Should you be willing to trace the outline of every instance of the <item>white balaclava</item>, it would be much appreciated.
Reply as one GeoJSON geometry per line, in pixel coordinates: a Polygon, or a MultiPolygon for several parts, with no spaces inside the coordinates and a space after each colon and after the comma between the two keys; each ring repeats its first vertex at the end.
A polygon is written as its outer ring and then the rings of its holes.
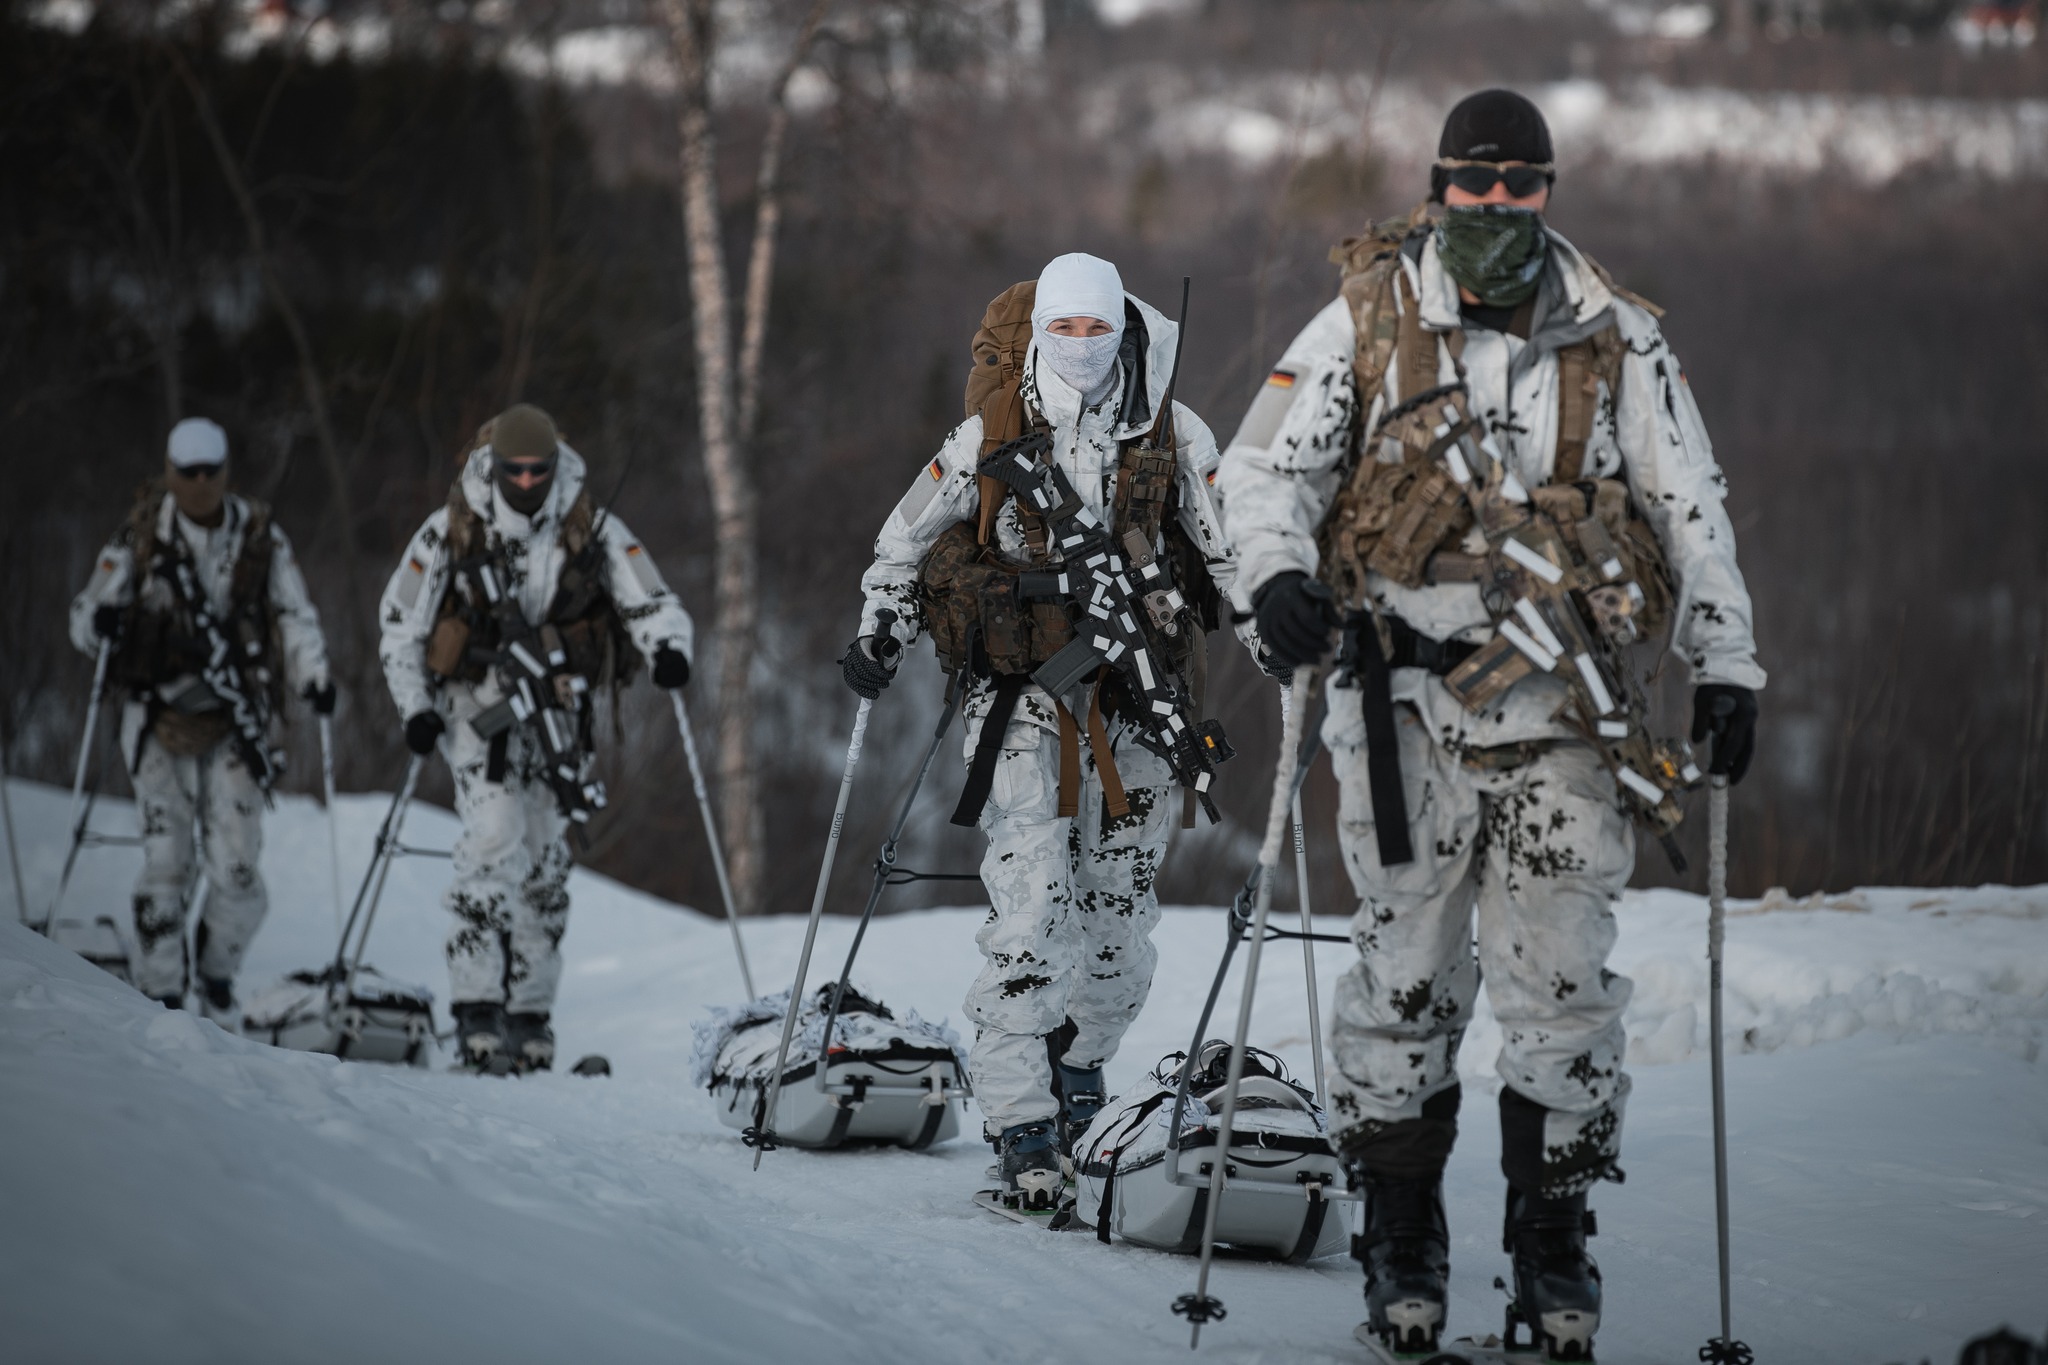
{"type": "Polygon", "coordinates": [[[1044,268],[1038,280],[1032,319],[1036,348],[1057,375],[1085,397],[1093,397],[1108,378],[1116,362],[1125,327],[1125,296],[1119,273],[1111,262],[1083,253],[1071,253],[1057,257],[1044,268]],[[1068,317],[1095,317],[1110,325],[1109,333],[1087,338],[1055,335],[1047,330],[1050,323],[1068,317]]]}

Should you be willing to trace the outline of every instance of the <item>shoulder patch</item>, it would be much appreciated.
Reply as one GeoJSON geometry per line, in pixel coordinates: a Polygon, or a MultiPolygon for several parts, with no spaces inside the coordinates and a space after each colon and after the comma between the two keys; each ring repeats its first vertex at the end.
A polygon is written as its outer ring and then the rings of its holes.
{"type": "Polygon", "coordinates": [[[409,555],[399,573],[396,585],[395,594],[399,606],[408,613],[416,608],[426,573],[426,565],[417,557],[409,555]]]}
{"type": "Polygon", "coordinates": [[[625,554],[635,580],[643,592],[651,596],[660,594],[665,589],[657,568],[642,544],[636,542],[626,545],[625,554]]]}
{"type": "Polygon", "coordinates": [[[1274,369],[1254,399],[1237,433],[1231,443],[1233,447],[1245,446],[1263,450],[1269,448],[1284,422],[1295,398],[1297,375],[1292,370],[1274,369]]]}
{"type": "Polygon", "coordinates": [[[931,461],[898,503],[892,515],[900,518],[905,527],[914,526],[943,486],[945,473],[944,459],[941,455],[931,461]]]}

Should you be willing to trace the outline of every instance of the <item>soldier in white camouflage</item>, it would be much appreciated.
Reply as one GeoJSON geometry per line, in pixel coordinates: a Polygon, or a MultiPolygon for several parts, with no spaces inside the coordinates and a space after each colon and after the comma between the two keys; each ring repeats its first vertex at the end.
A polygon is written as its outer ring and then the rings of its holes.
{"type": "MultiPolygon", "coordinates": [[[[955,822],[978,823],[989,841],[981,872],[992,909],[976,938],[985,962],[964,1003],[977,1031],[968,1062],[987,1137],[999,1148],[1007,1193],[1026,1207],[1048,1207],[1063,1184],[1059,1156],[1106,1099],[1103,1070],[1147,998],[1157,957],[1150,936],[1159,914],[1154,884],[1184,797],[1167,762],[1138,743],[1125,718],[1103,714],[1100,688],[1082,716],[1068,712],[1020,671],[992,678],[983,659],[965,704],[969,793],[955,822]]],[[[995,504],[976,467],[1004,437],[999,420],[1050,434],[1050,455],[1092,512],[1110,522],[1127,503],[1134,449],[1156,428],[1180,341],[1178,325],[1125,290],[1113,264],[1077,253],[1055,259],[1034,285],[1017,285],[993,304],[977,343],[977,367],[1016,369],[1014,386],[970,383],[970,412],[887,518],[862,585],[866,600],[859,635],[843,662],[848,684],[870,698],[887,686],[906,648],[937,622],[930,561],[948,533],[986,561],[1018,566],[1058,563],[1013,497],[995,504]]],[[[1209,485],[1218,457],[1213,435],[1193,412],[1175,403],[1170,467],[1160,471],[1167,512],[1155,535],[1162,551],[1180,547],[1188,578],[1203,577],[1226,595],[1235,581],[1235,560],[1221,532],[1209,485]]],[[[1025,668],[1042,654],[998,667],[1025,668]]]]}
{"type": "MultiPolygon", "coordinates": [[[[1339,838],[1360,903],[1352,931],[1361,955],[1337,989],[1329,1044],[1336,1134],[1367,1201],[1362,1248],[1370,1329],[1391,1351],[1430,1353],[1443,1326],[1449,1240],[1440,1185],[1458,1123],[1458,1053],[1482,976],[1502,1029],[1500,1117],[1519,1314],[1555,1359],[1588,1358],[1600,1310],[1599,1274],[1585,1250],[1588,1187],[1614,1171],[1629,1080],[1622,1068],[1630,981],[1608,969],[1617,900],[1635,865],[1626,792],[1662,794],[1596,744],[1567,706],[1574,678],[1536,669],[1479,710],[1462,703],[1449,681],[1468,660],[1521,628],[1482,593],[1489,543],[1458,500],[1458,464],[1436,481],[1448,518],[1431,523],[1423,501],[1367,506],[1370,479],[1438,468],[1385,434],[1425,403],[1456,400],[1521,497],[1597,500],[1648,565],[1639,611],[1662,611],[1695,684],[1693,742],[1714,737],[1712,771],[1738,782],[1748,764],[1763,681],[1719,470],[1684,375],[1648,304],[1621,288],[1541,218],[1554,178],[1550,133],[1538,109],[1520,95],[1494,89],[1460,102],[1444,128],[1428,211],[1345,244],[1343,294],[1309,321],[1278,363],[1227,451],[1217,485],[1265,643],[1285,663],[1323,658],[1339,624],[1331,583],[1362,586],[1346,628],[1370,644],[1370,667],[1333,691],[1324,735],[1341,786],[1339,838]],[[1366,673],[1383,689],[1386,760],[1374,761],[1366,673]],[[1349,545],[1353,560],[1374,570],[1348,577],[1333,559],[1349,545]],[[1405,829],[1386,829],[1387,809],[1405,805],[1405,829]]],[[[1422,448],[1458,450],[1448,425],[1414,432],[1422,448]]]]}

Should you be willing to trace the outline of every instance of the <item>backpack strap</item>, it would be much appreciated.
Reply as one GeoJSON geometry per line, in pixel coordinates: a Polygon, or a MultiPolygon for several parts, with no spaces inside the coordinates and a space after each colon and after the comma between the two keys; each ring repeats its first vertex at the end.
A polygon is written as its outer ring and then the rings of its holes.
{"type": "Polygon", "coordinates": [[[1574,483],[1583,475],[1586,450],[1598,415],[1600,386],[1605,383],[1611,402],[1618,393],[1622,361],[1627,349],[1617,327],[1611,326],[1594,335],[1557,351],[1559,398],[1556,447],[1552,483],[1574,483]]]}

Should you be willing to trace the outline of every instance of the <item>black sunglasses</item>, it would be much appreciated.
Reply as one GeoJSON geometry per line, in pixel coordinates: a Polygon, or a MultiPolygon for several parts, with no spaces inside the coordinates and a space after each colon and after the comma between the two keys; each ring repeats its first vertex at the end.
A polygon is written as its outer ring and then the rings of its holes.
{"type": "Polygon", "coordinates": [[[1485,196],[1498,184],[1505,184],[1510,195],[1516,198],[1527,198],[1554,180],[1554,166],[1549,163],[1535,163],[1503,166],[1497,163],[1464,161],[1439,162],[1449,184],[1476,196],[1485,196]]]}
{"type": "Polygon", "coordinates": [[[493,454],[495,471],[501,476],[511,478],[545,478],[551,476],[556,467],[557,457],[552,455],[539,460],[509,460],[493,454]]]}
{"type": "Polygon", "coordinates": [[[225,468],[225,461],[184,466],[172,466],[176,475],[189,480],[207,480],[220,476],[225,468]]]}

